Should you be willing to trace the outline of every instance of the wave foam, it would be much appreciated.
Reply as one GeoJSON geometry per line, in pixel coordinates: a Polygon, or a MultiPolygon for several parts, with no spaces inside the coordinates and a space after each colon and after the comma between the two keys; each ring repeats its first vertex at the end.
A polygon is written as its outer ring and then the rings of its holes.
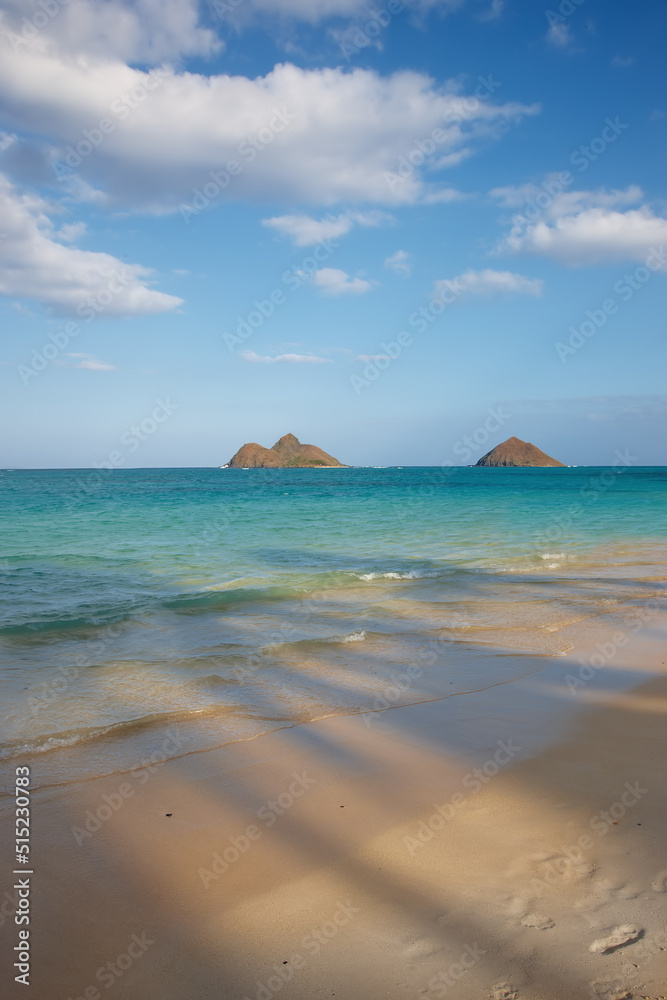
{"type": "Polygon", "coordinates": [[[348,635],[338,640],[345,643],[362,641],[366,638],[366,634],[367,634],[365,630],[359,630],[348,635]]]}
{"type": "Polygon", "coordinates": [[[353,574],[359,579],[366,581],[370,581],[378,579],[391,579],[395,580],[404,579],[418,579],[438,576],[438,572],[422,572],[414,570],[403,572],[371,572],[363,574],[353,574]]]}

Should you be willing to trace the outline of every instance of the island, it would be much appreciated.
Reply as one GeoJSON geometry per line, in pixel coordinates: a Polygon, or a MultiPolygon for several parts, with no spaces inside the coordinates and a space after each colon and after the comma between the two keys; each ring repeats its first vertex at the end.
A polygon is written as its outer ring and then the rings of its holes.
{"type": "Polygon", "coordinates": [[[475,466],[498,467],[567,467],[562,463],[549,456],[532,444],[513,436],[497,446],[479,459],[475,466]]]}
{"type": "Polygon", "coordinates": [[[280,438],[270,449],[255,443],[245,443],[223,468],[348,468],[342,463],[315,445],[303,444],[293,434],[289,433],[280,438]]]}

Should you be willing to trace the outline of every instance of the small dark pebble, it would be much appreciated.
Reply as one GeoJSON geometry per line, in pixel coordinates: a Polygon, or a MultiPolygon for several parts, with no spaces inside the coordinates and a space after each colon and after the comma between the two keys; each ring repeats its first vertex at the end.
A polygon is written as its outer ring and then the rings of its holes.
{"type": "Polygon", "coordinates": [[[170,813],[167,813],[169,814],[165,814],[167,818],[168,817],[170,817],[174,814],[170,813]]]}

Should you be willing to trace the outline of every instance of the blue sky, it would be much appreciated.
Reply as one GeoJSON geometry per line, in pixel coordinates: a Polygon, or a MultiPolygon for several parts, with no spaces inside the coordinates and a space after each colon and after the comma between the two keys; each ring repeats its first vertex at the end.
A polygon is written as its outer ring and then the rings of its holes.
{"type": "Polygon", "coordinates": [[[223,464],[247,440],[269,445],[288,431],[352,464],[466,464],[514,433],[569,464],[611,464],[619,450],[638,464],[667,464],[664,297],[667,268],[667,205],[664,188],[667,109],[662,72],[667,8],[653,0],[631,9],[619,0],[563,0],[559,6],[505,0],[210,0],[21,2],[0,2],[0,313],[3,331],[0,375],[8,422],[0,464],[7,467],[191,466],[223,464]]]}

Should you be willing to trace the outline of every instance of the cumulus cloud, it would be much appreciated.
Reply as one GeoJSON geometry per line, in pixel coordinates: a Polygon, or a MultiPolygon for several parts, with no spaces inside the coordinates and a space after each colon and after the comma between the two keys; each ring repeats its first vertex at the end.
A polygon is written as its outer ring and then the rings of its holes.
{"type": "MultiPolygon", "coordinates": [[[[565,192],[550,200],[537,218],[527,211],[514,217],[510,231],[497,248],[502,251],[544,256],[572,266],[581,266],[626,260],[645,260],[652,250],[667,242],[667,218],[657,214],[646,204],[633,208],[626,207],[641,201],[642,191],[636,185],[620,191],[581,191],[565,192]]],[[[533,202],[540,189],[530,185],[519,189],[504,188],[491,192],[507,207],[515,208],[533,202]]]]}
{"type": "Polygon", "coordinates": [[[99,59],[120,59],[127,62],[155,64],[182,56],[208,55],[217,50],[221,43],[214,32],[199,25],[199,0],[55,0],[50,4],[26,4],[25,0],[4,0],[0,26],[14,51],[24,51],[30,41],[32,48],[64,56],[87,56],[99,59]]]}
{"type": "Polygon", "coordinates": [[[384,267],[394,271],[408,278],[411,273],[411,266],[409,262],[410,255],[404,250],[399,249],[393,254],[386,258],[384,262],[384,267]]]}
{"type": "Polygon", "coordinates": [[[449,292],[460,296],[471,295],[487,297],[498,294],[517,294],[540,295],[542,291],[543,283],[540,279],[531,279],[519,274],[510,272],[486,269],[480,271],[470,270],[456,277],[437,281],[434,287],[434,293],[439,296],[444,292],[449,292]]]}
{"type": "Polygon", "coordinates": [[[93,303],[94,310],[108,316],[140,315],[170,311],[182,304],[183,299],[148,288],[145,281],[151,273],[149,269],[137,264],[128,265],[109,254],[83,250],[57,242],[53,224],[47,213],[50,207],[41,199],[33,195],[18,193],[5,176],[0,173],[0,215],[4,237],[0,242],[0,293],[11,297],[33,299],[64,314],[80,314],[93,303]]]}
{"type": "Polygon", "coordinates": [[[300,215],[286,215],[262,220],[263,225],[276,230],[291,237],[296,246],[305,246],[314,245],[324,240],[331,239],[347,234],[355,224],[367,227],[380,225],[391,220],[391,216],[378,211],[362,213],[349,211],[336,216],[328,216],[319,220],[304,214],[300,215]]]}
{"type": "Polygon", "coordinates": [[[250,350],[239,352],[239,357],[243,360],[250,363],[283,363],[310,364],[331,363],[330,359],[312,355],[303,355],[288,353],[275,356],[265,355],[260,355],[255,352],[250,350]]]}
{"type": "Polygon", "coordinates": [[[334,268],[321,268],[313,274],[313,281],[315,286],[321,289],[324,294],[335,296],[345,294],[361,294],[371,290],[371,282],[358,277],[352,278],[343,270],[334,268]]]}
{"type": "Polygon", "coordinates": [[[385,77],[369,69],[303,69],[290,64],[278,65],[264,77],[212,76],[158,69],[151,75],[117,61],[64,59],[33,44],[16,53],[8,47],[0,61],[0,108],[7,122],[41,137],[50,150],[53,163],[66,163],[68,146],[75,151],[73,179],[57,181],[61,188],[74,183],[73,196],[106,197],[109,204],[158,211],[177,210],[180,204],[194,204],[213,188],[213,200],[281,201],[328,206],[338,203],[413,204],[424,191],[423,171],[446,167],[527,114],[536,114],[537,107],[473,99],[466,104],[460,86],[452,82],[440,87],[422,73],[403,71],[385,77]],[[428,137],[436,127],[442,131],[437,151],[398,184],[390,185],[387,178],[414,149],[415,137],[428,137]],[[99,132],[93,149],[85,134],[95,130],[99,132]],[[81,142],[87,151],[78,164],[76,150],[81,142]],[[110,122],[109,131],[102,135],[100,121],[110,122]]]}

